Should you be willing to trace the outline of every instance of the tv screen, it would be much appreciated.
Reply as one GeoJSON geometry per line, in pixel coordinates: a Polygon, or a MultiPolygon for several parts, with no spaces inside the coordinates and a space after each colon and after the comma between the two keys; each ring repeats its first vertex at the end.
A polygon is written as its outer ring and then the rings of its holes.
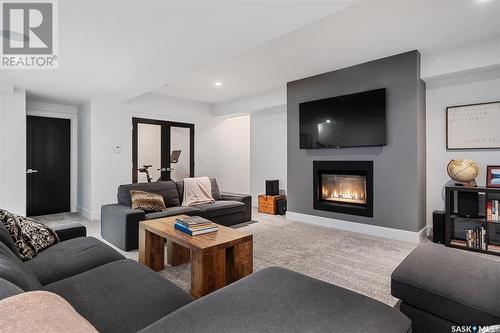
{"type": "Polygon", "coordinates": [[[300,149],[339,148],[346,147],[379,146],[386,144],[386,88],[357,93],[301,103],[299,105],[300,141],[300,149]]]}

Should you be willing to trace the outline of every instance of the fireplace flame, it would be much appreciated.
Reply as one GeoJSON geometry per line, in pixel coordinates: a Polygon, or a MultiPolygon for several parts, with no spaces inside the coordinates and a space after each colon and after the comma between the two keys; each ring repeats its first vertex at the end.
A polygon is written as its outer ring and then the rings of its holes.
{"type": "Polygon", "coordinates": [[[323,182],[322,187],[322,197],[324,200],[358,204],[367,204],[366,195],[366,181],[363,179],[359,179],[355,176],[334,176],[328,180],[330,181],[323,182]]]}

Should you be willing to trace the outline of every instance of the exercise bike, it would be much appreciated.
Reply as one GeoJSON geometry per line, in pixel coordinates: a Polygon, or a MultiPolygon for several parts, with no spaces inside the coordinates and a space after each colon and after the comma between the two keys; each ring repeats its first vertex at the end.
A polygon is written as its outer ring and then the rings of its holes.
{"type": "MultiPolygon", "coordinates": [[[[143,165],[143,167],[137,170],[141,173],[145,173],[146,175],[147,182],[149,183],[153,182],[153,181],[150,175],[149,170],[152,166],[153,165],[143,165]]],[[[180,153],[181,155],[181,150],[173,150],[171,154],[170,159],[170,163],[173,164],[177,163],[179,159],[180,153]]],[[[163,172],[171,172],[175,169],[171,168],[159,168],[158,171],[163,172]]],[[[155,182],[161,181],[161,174],[160,176],[155,182]]],[[[169,175],[169,180],[171,180],[169,175]]]]}

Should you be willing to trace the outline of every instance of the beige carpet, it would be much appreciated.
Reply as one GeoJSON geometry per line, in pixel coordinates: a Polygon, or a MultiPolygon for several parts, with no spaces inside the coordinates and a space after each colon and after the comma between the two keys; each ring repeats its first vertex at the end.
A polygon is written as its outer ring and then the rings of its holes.
{"type": "MultiPolygon", "coordinates": [[[[390,295],[390,276],[392,272],[407,255],[415,248],[414,244],[370,236],[286,220],[282,217],[254,213],[254,219],[258,221],[237,227],[254,234],[254,271],[271,266],[281,266],[360,293],[381,301],[392,306],[398,301],[390,295]]],[[[168,267],[159,273],[187,291],[190,289],[190,264],[174,267],[168,267]]],[[[89,235],[100,238],[100,225],[98,221],[91,222],[72,214],[59,214],[39,218],[48,221],[77,221],[87,226],[89,235]]],[[[122,252],[129,258],[137,260],[137,251],[129,252],[122,252]]]]}

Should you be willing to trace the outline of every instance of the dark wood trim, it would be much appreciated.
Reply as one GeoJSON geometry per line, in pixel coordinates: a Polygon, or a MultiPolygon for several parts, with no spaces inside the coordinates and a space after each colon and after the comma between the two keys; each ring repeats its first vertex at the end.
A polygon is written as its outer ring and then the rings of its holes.
{"type": "Polygon", "coordinates": [[[469,104],[457,105],[455,105],[446,107],[446,117],[445,121],[446,125],[446,150],[453,151],[458,151],[479,150],[493,150],[500,149],[500,147],[496,147],[474,148],[449,148],[449,144],[448,131],[449,131],[448,124],[448,110],[452,108],[471,106],[482,105],[500,103],[500,99],[496,101],[469,104]]]}
{"type": "MultiPolygon", "coordinates": [[[[137,163],[138,153],[138,123],[157,125],[161,126],[161,151],[171,151],[171,127],[175,127],[190,128],[190,177],[194,177],[194,145],[195,147],[194,138],[194,124],[188,123],[166,121],[153,119],[133,117],[132,120],[132,163],[132,182],[137,184],[137,171],[138,167],[137,163]]],[[[167,168],[171,167],[169,154],[162,154],[161,159],[161,166],[167,168]]],[[[171,172],[163,172],[161,175],[161,180],[167,180],[171,179],[171,172]]]]}

